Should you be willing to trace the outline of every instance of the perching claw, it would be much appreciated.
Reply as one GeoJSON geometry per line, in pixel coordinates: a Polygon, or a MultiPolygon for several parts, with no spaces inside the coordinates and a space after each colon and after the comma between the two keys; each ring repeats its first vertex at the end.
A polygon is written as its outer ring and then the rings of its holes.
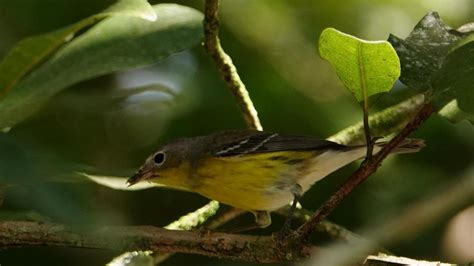
{"type": "Polygon", "coordinates": [[[301,199],[302,193],[302,188],[299,184],[295,184],[293,188],[292,187],[292,191],[294,198],[294,199],[288,213],[287,217],[283,226],[276,234],[277,238],[283,239],[284,238],[289,235],[289,234],[291,230],[291,223],[292,217],[299,201],[301,199]]]}

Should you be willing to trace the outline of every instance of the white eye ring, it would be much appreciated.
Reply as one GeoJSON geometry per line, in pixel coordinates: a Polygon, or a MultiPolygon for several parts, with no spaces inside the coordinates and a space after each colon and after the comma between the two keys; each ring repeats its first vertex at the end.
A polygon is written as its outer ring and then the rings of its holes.
{"type": "Polygon", "coordinates": [[[156,165],[162,165],[165,161],[165,153],[160,151],[153,155],[153,160],[156,165]]]}

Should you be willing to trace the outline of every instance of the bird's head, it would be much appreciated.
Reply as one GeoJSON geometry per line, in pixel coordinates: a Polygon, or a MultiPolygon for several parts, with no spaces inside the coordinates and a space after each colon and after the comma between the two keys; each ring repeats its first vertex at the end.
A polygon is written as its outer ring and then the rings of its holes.
{"type": "Polygon", "coordinates": [[[136,174],[131,177],[127,180],[127,184],[130,186],[140,182],[145,181],[177,187],[183,187],[186,183],[189,172],[190,162],[188,154],[188,148],[187,141],[183,140],[179,140],[167,144],[163,146],[147,158],[136,174]]]}

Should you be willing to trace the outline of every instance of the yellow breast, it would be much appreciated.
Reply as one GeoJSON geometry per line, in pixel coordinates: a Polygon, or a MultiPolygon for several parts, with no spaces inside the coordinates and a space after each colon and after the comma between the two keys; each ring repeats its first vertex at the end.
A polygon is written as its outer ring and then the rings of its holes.
{"type": "Polygon", "coordinates": [[[277,152],[227,157],[208,158],[199,163],[192,178],[196,182],[193,190],[207,197],[235,207],[247,210],[275,210],[287,204],[292,201],[293,197],[291,190],[295,184],[305,161],[313,156],[313,152],[286,152],[277,152]]]}

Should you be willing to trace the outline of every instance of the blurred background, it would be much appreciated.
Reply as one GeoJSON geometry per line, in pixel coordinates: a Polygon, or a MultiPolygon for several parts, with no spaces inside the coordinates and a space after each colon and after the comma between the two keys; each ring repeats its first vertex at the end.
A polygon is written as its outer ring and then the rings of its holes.
{"type": "MultiPolygon", "coordinates": [[[[200,46],[170,57],[150,67],[105,76],[79,83],[57,95],[37,114],[7,132],[0,133],[0,173],[8,185],[0,212],[1,220],[37,220],[82,225],[149,225],[164,226],[179,217],[207,203],[207,199],[195,194],[158,188],[133,192],[113,190],[79,178],[74,173],[79,171],[102,175],[130,176],[149,154],[165,141],[173,138],[206,134],[219,130],[246,127],[241,114],[212,62],[200,46]],[[136,90],[131,88],[158,82],[166,89],[136,90]]],[[[336,1],[228,0],[221,3],[221,37],[224,48],[232,57],[259,113],[264,128],[269,131],[327,137],[362,119],[362,114],[358,105],[343,87],[328,63],[318,57],[316,43],[323,28],[332,27],[365,39],[387,39],[389,32],[403,39],[428,11],[438,11],[445,22],[454,27],[474,20],[474,3],[469,0],[399,0],[395,1],[355,0],[336,1]]],[[[385,161],[383,167],[359,188],[330,216],[331,220],[356,232],[365,226],[388,219],[413,203],[443,190],[446,184],[474,172],[474,129],[467,121],[454,125],[435,115],[415,135],[426,140],[428,146],[417,154],[392,157],[385,161]]],[[[111,0],[0,0],[0,57],[4,56],[13,45],[23,37],[55,30],[98,12],[115,2],[111,0]]],[[[397,254],[414,258],[458,262],[474,261],[474,211],[473,207],[455,215],[454,219],[441,221],[411,242],[387,248],[397,254]]],[[[120,253],[108,251],[44,247],[0,250],[0,265],[103,265],[120,253]]],[[[301,203],[305,208],[315,210],[358,165],[352,164],[326,178],[306,194],[301,203]]],[[[198,264],[203,265],[243,265],[238,263],[190,255],[176,255],[162,265],[198,264]]],[[[398,83],[392,92],[376,102],[372,108],[372,113],[394,104],[414,94],[398,83]]],[[[180,4],[203,10],[203,1],[175,1],[180,4]]],[[[280,227],[283,219],[274,216],[274,224],[266,231],[255,232],[265,234],[280,227]]],[[[230,226],[252,222],[252,217],[248,215],[233,222],[230,226]]]]}

